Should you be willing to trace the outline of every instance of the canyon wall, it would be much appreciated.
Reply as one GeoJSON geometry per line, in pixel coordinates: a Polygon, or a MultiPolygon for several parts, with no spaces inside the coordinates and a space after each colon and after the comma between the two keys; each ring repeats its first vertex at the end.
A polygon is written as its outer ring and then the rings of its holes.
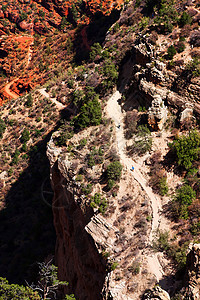
{"type": "Polygon", "coordinates": [[[102,299],[102,291],[105,279],[106,271],[106,267],[105,262],[99,253],[90,235],[86,232],[85,227],[90,218],[91,213],[90,209],[84,212],[77,202],[80,200],[77,196],[78,192],[76,185],[72,186],[73,180],[70,176],[70,172],[67,176],[63,176],[61,162],[55,161],[51,168],[51,174],[52,184],[54,191],[53,205],[54,223],[57,235],[56,252],[56,262],[59,271],[58,275],[59,279],[68,281],[70,284],[66,291],[68,292],[72,292],[72,287],[75,294],[80,300],[87,299],[102,299]]]}

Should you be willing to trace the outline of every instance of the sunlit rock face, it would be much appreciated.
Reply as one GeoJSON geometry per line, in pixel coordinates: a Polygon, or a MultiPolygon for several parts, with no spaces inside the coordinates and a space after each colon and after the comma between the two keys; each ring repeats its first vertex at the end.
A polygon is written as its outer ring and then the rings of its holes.
{"type": "Polygon", "coordinates": [[[162,99],[159,95],[155,95],[153,100],[151,106],[148,111],[148,122],[150,126],[151,126],[153,130],[162,130],[165,122],[167,118],[167,109],[162,99]]]}

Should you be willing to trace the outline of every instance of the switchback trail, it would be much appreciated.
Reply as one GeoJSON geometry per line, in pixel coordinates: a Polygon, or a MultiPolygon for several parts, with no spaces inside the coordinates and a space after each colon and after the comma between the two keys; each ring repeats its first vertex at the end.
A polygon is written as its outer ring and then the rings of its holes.
{"type": "Polygon", "coordinates": [[[41,88],[40,90],[39,88],[39,92],[45,97],[49,99],[54,103],[55,103],[57,108],[59,109],[57,110],[61,110],[65,108],[66,106],[62,104],[62,103],[56,100],[56,98],[51,98],[49,94],[45,91],[45,88],[41,88]]]}
{"type": "Polygon", "coordinates": [[[10,90],[11,85],[20,78],[17,78],[13,80],[12,81],[5,85],[4,90],[7,95],[13,99],[16,99],[20,96],[14,92],[10,90]]]}
{"type": "MultiPolygon", "coordinates": [[[[152,190],[148,185],[146,180],[143,176],[139,170],[141,166],[126,155],[125,151],[126,145],[126,140],[124,136],[123,127],[123,120],[124,116],[122,112],[121,107],[118,103],[118,99],[119,101],[121,97],[120,91],[116,91],[109,99],[107,103],[107,112],[109,116],[113,119],[116,126],[117,127],[116,132],[116,138],[120,157],[123,164],[127,169],[127,172],[131,172],[133,176],[141,186],[144,191],[148,196],[151,202],[152,212],[152,224],[151,231],[149,237],[149,245],[151,245],[153,238],[153,234],[155,230],[159,227],[160,221],[160,217],[159,212],[161,209],[161,198],[154,194],[152,190]],[[132,166],[134,166],[134,171],[131,171],[132,166]]],[[[164,273],[158,259],[158,256],[155,252],[150,254],[146,254],[146,258],[148,263],[150,272],[154,274],[158,282],[162,277],[163,277],[164,273]]]]}

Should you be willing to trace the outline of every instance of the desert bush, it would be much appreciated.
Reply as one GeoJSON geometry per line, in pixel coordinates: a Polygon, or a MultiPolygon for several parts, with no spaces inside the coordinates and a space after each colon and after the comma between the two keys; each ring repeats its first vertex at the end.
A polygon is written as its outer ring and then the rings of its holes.
{"type": "Polygon", "coordinates": [[[135,141],[132,145],[127,147],[128,154],[131,155],[138,153],[136,154],[141,155],[142,155],[151,150],[152,144],[152,138],[150,137],[145,137],[141,138],[141,140],[135,141]]]}
{"type": "Polygon", "coordinates": [[[184,185],[178,189],[177,188],[176,194],[172,202],[172,208],[174,216],[179,219],[187,219],[189,214],[188,212],[188,208],[192,203],[196,196],[196,192],[188,185],[186,184],[184,185]]]}
{"type": "Polygon", "coordinates": [[[106,173],[107,180],[119,181],[121,177],[122,168],[123,168],[120,162],[119,161],[115,161],[113,162],[112,162],[108,165],[106,173]]]}
{"type": "Polygon", "coordinates": [[[186,12],[184,11],[181,16],[178,22],[180,27],[182,27],[188,24],[191,24],[192,20],[191,16],[186,12]]]}
{"type": "Polygon", "coordinates": [[[182,74],[183,76],[190,80],[192,78],[200,76],[200,62],[198,58],[193,58],[192,61],[189,62],[185,67],[185,69],[182,74]]]}
{"type": "Polygon", "coordinates": [[[174,46],[172,45],[168,47],[167,51],[168,57],[169,59],[173,59],[174,55],[176,54],[176,50],[174,46]]]}
{"type": "Polygon", "coordinates": [[[4,278],[0,277],[0,299],[7,299],[24,300],[28,299],[33,300],[37,300],[41,299],[38,293],[29,287],[19,286],[21,285],[15,284],[9,284],[7,280],[4,278]]]}
{"type": "Polygon", "coordinates": [[[186,25],[181,29],[180,33],[180,37],[189,37],[191,32],[191,27],[188,23],[188,25],[186,25]]]}
{"type": "Polygon", "coordinates": [[[30,137],[30,133],[28,129],[25,128],[22,133],[21,138],[21,142],[23,143],[27,143],[25,142],[29,141],[30,137]]]}
{"type": "Polygon", "coordinates": [[[87,140],[84,138],[80,140],[80,145],[79,143],[78,149],[83,149],[87,143],[87,140]]]}
{"type": "Polygon", "coordinates": [[[185,49],[185,43],[182,41],[178,41],[178,42],[175,46],[176,51],[179,53],[183,52],[185,49]]]}
{"type": "Polygon", "coordinates": [[[98,100],[98,96],[97,95],[94,99],[89,101],[82,106],[80,110],[80,114],[73,119],[73,124],[74,124],[76,128],[82,129],[93,125],[99,125],[102,117],[101,106],[98,100]]]}
{"type": "Polygon", "coordinates": [[[140,262],[136,261],[133,261],[131,265],[131,266],[128,267],[128,270],[134,275],[135,275],[139,274],[140,270],[140,262]]]}
{"type": "Polygon", "coordinates": [[[28,107],[32,107],[33,103],[33,99],[31,94],[28,94],[27,99],[25,103],[26,106],[28,107]]]}
{"type": "Polygon", "coordinates": [[[166,231],[157,230],[153,242],[153,246],[154,250],[158,251],[162,251],[170,258],[174,261],[178,270],[183,270],[186,264],[186,256],[188,245],[188,243],[185,243],[180,246],[176,244],[171,243],[169,239],[169,233],[170,232],[166,231]]]}
{"type": "Polygon", "coordinates": [[[136,131],[137,125],[137,123],[139,119],[138,112],[135,110],[132,111],[128,111],[126,114],[124,122],[125,120],[125,127],[126,131],[125,135],[127,139],[130,139],[137,130],[136,131]]]}
{"type": "Polygon", "coordinates": [[[182,166],[186,169],[190,169],[192,166],[193,161],[198,159],[200,150],[200,136],[198,132],[196,131],[191,131],[188,136],[184,135],[176,138],[173,142],[174,143],[169,143],[169,147],[173,150],[178,160],[178,165],[182,166]]]}
{"type": "Polygon", "coordinates": [[[152,31],[149,38],[149,42],[154,45],[156,45],[156,42],[158,38],[158,36],[157,32],[153,31],[152,31]]]}
{"type": "Polygon", "coordinates": [[[4,131],[5,133],[6,126],[5,122],[0,118],[0,138],[4,137],[3,136],[4,131]]]}
{"type": "Polygon", "coordinates": [[[103,196],[99,193],[95,193],[95,195],[91,197],[91,199],[90,206],[94,208],[98,208],[98,211],[103,214],[104,214],[106,210],[108,205],[107,201],[105,197],[101,197],[103,196]]]}

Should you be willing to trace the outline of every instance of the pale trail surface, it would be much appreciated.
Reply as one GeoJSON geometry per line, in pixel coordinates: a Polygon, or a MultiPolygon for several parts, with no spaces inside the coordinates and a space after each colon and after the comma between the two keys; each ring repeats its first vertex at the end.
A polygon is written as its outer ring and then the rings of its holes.
{"type": "Polygon", "coordinates": [[[41,88],[40,90],[39,88],[39,92],[45,97],[49,99],[54,103],[55,103],[57,108],[59,109],[57,110],[61,110],[65,108],[66,106],[64,105],[60,102],[55,99],[57,98],[51,98],[49,94],[47,93],[45,88],[41,88]]]}
{"type": "Polygon", "coordinates": [[[20,78],[17,78],[13,80],[12,81],[5,85],[4,89],[7,95],[11,97],[12,99],[16,99],[20,96],[14,92],[10,90],[11,85],[20,78]]]}
{"type": "MultiPolygon", "coordinates": [[[[118,103],[118,99],[119,101],[121,97],[120,91],[116,91],[109,99],[107,105],[107,110],[108,114],[114,121],[117,127],[116,132],[116,138],[120,157],[123,164],[127,169],[127,172],[131,172],[132,175],[137,181],[139,183],[150,199],[152,208],[152,224],[151,231],[149,237],[149,244],[151,245],[153,238],[153,234],[155,230],[159,227],[160,221],[159,210],[161,210],[161,202],[159,197],[154,194],[152,190],[148,185],[146,180],[141,173],[139,169],[141,166],[134,161],[126,155],[126,140],[124,136],[123,127],[123,120],[124,116],[122,112],[121,107],[118,103]],[[131,171],[132,166],[135,168],[131,171]],[[119,123],[120,127],[118,128],[119,123]]],[[[149,271],[154,274],[158,282],[162,278],[164,273],[160,264],[156,252],[151,254],[147,254],[146,258],[149,266],[149,271]]]]}

